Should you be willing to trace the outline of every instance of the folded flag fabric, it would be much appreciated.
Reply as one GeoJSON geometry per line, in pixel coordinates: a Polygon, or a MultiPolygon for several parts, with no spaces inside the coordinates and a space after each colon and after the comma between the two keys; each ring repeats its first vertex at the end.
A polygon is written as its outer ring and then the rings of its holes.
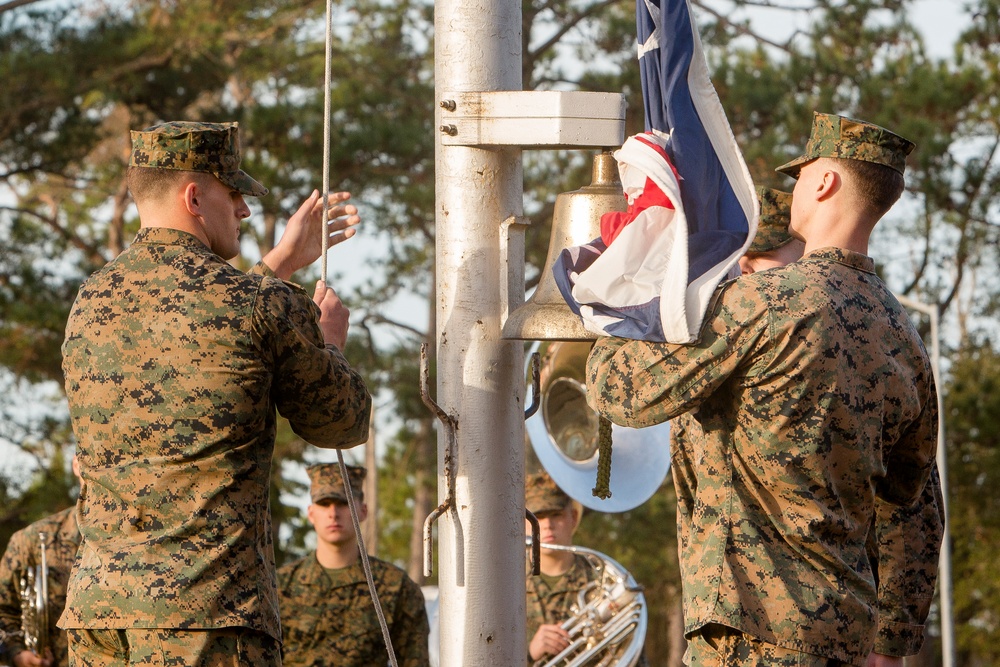
{"type": "Polygon", "coordinates": [[[738,275],[737,263],[755,235],[759,210],[753,182],[709,76],[708,69],[687,0],[637,0],[638,48],[647,131],[629,138],[615,154],[629,208],[625,214],[615,213],[602,218],[601,237],[587,244],[565,249],[553,267],[556,282],[570,307],[581,316],[585,327],[593,333],[658,342],[687,343],[695,341],[711,297],[720,280],[738,275]]]}

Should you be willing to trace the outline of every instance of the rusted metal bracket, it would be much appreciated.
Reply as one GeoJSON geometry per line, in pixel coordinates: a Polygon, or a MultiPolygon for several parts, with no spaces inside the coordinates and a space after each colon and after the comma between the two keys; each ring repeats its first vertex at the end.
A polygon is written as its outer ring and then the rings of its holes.
{"type": "Polygon", "coordinates": [[[423,524],[424,557],[423,562],[424,576],[431,577],[433,570],[433,551],[432,526],[447,511],[455,507],[455,479],[454,470],[456,450],[456,433],[458,426],[458,420],[446,412],[431,398],[429,388],[428,343],[422,343],[420,355],[420,389],[422,401],[442,424],[446,434],[445,471],[447,493],[445,501],[429,514],[423,524]]]}

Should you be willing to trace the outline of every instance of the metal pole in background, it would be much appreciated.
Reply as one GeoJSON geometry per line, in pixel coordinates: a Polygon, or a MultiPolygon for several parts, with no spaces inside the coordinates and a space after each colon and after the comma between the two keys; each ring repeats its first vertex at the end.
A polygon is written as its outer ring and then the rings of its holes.
{"type": "Polygon", "coordinates": [[[940,343],[939,320],[940,314],[938,304],[928,304],[897,294],[897,299],[906,307],[927,314],[930,319],[932,351],[931,358],[936,386],[939,412],[938,446],[936,457],[940,479],[942,497],[944,502],[945,528],[942,541],[939,566],[939,592],[941,616],[942,662],[943,667],[955,667],[955,649],[952,593],[951,546],[948,521],[949,513],[949,500],[945,438],[945,416],[942,395],[943,387],[940,372],[940,343]]]}
{"type": "Polygon", "coordinates": [[[454,503],[438,521],[438,583],[440,595],[440,665],[450,667],[524,664],[526,654],[525,619],[523,456],[523,343],[500,339],[505,280],[501,258],[501,227],[505,220],[522,216],[521,149],[443,144],[440,137],[456,132],[444,116],[449,105],[443,91],[521,91],[521,6],[518,0],[436,0],[435,5],[435,81],[440,132],[436,148],[436,228],[437,404],[457,421],[455,449],[449,452],[447,433],[438,432],[439,499],[448,496],[447,471],[454,472],[454,503]]]}

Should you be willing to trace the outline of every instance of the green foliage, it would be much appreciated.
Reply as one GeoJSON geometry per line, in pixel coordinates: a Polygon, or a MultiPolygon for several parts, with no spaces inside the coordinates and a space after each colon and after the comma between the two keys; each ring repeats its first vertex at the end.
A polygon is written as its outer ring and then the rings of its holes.
{"type": "Polygon", "coordinates": [[[415,473],[419,468],[417,459],[419,452],[414,446],[419,434],[404,426],[390,441],[380,469],[379,484],[379,500],[381,510],[377,518],[379,527],[379,556],[405,568],[411,557],[410,551],[413,526],[412,515],[414,510],[413,501],[417,479],[415,473]]]}
{"type": "Polygon", "coordinates": [[[959,664],[973,667],[998,664],[1000,657],[1000,580],[995,555],[997,546],[1000,542],[1000,499],[995,491],[1000,483],[1000,426],[995,418],[1000,412],[1000,354],[988,344],[968,346],[959,352],[953,362],[945,404],[948,449],[949,517],[952,548],[956,633],[959,664]]]}
{"type": "MultiPolygon", "coordinates": [[[[61,378],[59,352],[65,317],[80,281],[126,246],[138,223],[122,181],[131,129],[170,119],[238,120],[243,130],[246,169],[273,190],[255,206],[247,236],[248,261],[272,248],[284,221],[321,179],[323,164],[324,6],[302,0],[131,0],[121,3],[77,2],[35,4],[0,14],[0,235],[0,377],[16,388],[0,396],[1,437],[39,462],[26,479],[0,479],[0,541],[14,529],[71,501],[64,459],[72,443],[64,408],[57,406],[42,418],[24,416],[23,403],[61,378]]],[[[906,200],[877,230],[872,250],[894,290],[942,305],[947,330],[959,331],[954,347],[995,325],[1000,294],[997,272],[1000,215],[1000,0],[971,0],[954,7],[970,19],[950,58],[932,59],[910,22],[911,0],[773,2],[769,0],[693,0],[714,82],[756,183],[789,190],[792,184],[772,168],[801,151],[814,110],[845,113],[889,126],[919,144],[909,161],[906,200]],[[762,7],[773,16],[794,16],[801,30],[778,41],[755,34],[749,12],[762,7]]],[[[364,218],[364,231],[385,249],[358,289],[342,295],[355,314],[347,355],[365,374],[394,432],[379,440],[386,451],[380,472],[380,553],[393,561],[414,563],[412,530],[435,504],[435,425],[418,394],[419,344],[434,339],[434,186],[433,3],[428,0],[351,0],[335,5],[330,166],[333,190],[351,190],[364,218]],[[427,329],[398,322],[392,306],[404,302],[427,314],[427,329]]],[[[988,570],[990,544],[996,544],[994,425],[981,415],[999,414],[989,397],[999,369],[990,348],[966,345],[955,359],[948,403],[953,459],[953,511],[960,648],[969,665],[993,662],[999,599],[988,570]]],[[[623,0],[522,0],[523,88],[625,92],[628,135],[643,130],[642,100],[634,42],[634,4],[623,0]]],[[[652,605],[651,664],[666,664],[667,611],[678,592],[672,490],[667,484],[648,504],[624,515],[587,515],[578,539],[622,561],[646,587],[652,605]]],[[[536,283],[545,257],[554,196],[590,182],[590,153],[586,151],[527,151],[524,158],[528,287],[536,283]]],[[[281,424],[271,480],[278,562],[302,552],[309,526],[288,497],[302,495],[302,486],[280,473],[304,459],[308,446],[281,424]]]]}
{"type": "Polygon", "coordinates": [[[0,555],[5,550],[8,542],[13,534],[31,523],[68,507],[75,503],[78,491],[77,482],[70,468],[69,462],[61,450],[56,450],[48,467],[37,468],[31,475],[26,486],[21,489],[19,482],[0,474],[0,517],[0,555]]]}

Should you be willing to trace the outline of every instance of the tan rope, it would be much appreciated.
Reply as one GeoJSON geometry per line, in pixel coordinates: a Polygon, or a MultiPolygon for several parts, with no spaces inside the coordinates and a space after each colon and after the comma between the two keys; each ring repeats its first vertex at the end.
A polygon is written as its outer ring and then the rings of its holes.
{"type": "Polygon", "coordinates": [[[599,420],[599,455],[597,471],[597,482],[592,494],[602,499],[607,499],[612,495],[609,487],[612,451],[612,423],[602,415],[599,420]]]}

